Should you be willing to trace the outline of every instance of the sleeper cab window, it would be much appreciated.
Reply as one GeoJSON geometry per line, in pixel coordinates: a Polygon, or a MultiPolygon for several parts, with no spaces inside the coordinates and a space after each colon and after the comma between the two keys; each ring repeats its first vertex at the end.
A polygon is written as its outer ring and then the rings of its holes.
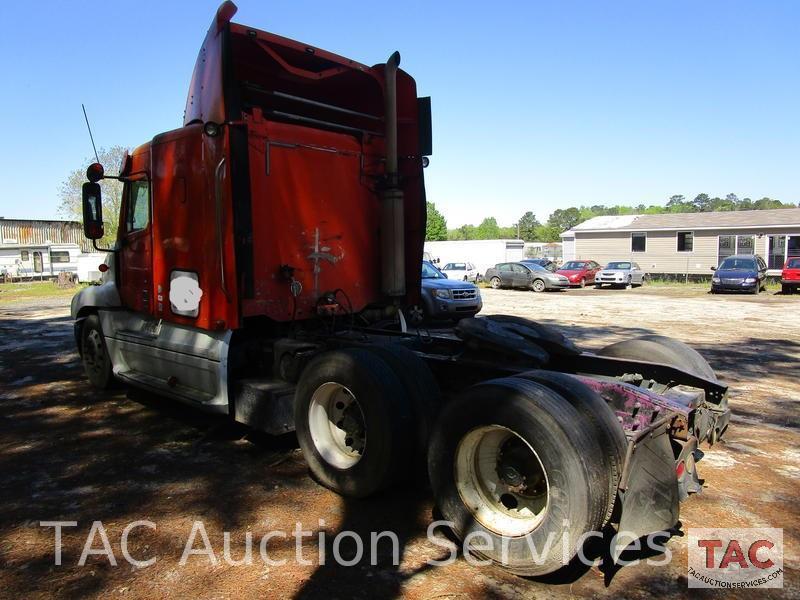
{"type": "Polygon", "coordinates": [[[677,252],[693,252],[693,232],[684,231],[677,233],[677,252]]]}
{"type": "Polygon", "coordinates": [[[139,231],[146,228],[149,224],[150,202],[149,182],[145,180],[130,181],[128,191],[127,230],[129,232],[139,231]]]}
{"type": "Polygon", "coordinates": [[[643,232],[637,232],[631,234],[631,252],[646,252],[646,240],[647,234],[643,232]]]}

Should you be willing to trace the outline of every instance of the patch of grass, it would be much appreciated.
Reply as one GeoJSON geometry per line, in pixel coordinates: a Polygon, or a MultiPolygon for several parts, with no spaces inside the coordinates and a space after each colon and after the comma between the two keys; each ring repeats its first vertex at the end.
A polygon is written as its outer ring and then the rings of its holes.
{"type": "Polygon", "coordinates": [[[53,281],[35,281],[33,282],[21,282],[0,284],[0,305],[20,301],[35,299],[58,298],[70,298],[87,284],[79,284],[73,287],[61,288],[53,281]]]}

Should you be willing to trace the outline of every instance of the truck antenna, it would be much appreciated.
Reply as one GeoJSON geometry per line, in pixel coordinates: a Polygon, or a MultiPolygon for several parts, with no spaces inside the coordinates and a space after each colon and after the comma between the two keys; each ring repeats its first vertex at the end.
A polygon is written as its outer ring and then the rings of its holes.
{"type": "Polygon", "coordinates": [[[99,157],[97,152],[88,118],[85,108],[84,103],[81,104],[87,127],[95,155],[97,163],[100,163],[99,157]]]}

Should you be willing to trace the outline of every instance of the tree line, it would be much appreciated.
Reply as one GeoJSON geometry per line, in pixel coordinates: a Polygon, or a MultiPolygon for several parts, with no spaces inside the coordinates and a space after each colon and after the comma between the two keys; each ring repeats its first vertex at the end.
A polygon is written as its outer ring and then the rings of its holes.
{"type": "Polygon", "coordinates": [[[783,208],[796,208],[800,205],[784,203],[778,200],[767,197],[756,200],[745,198],[740,199],[735,193],[728,194],[725,198],[713,197],[701,192],[693,200],[688,200],[682,195],[672,195],[664,205],[648,205],[640,204],[636,206],[616,205],[611,206],[603,205],[581,206],[555,210],[544,223],[540,222],[532,211],[525,212],[516,223],[510,226],[500,226],[495,217],[487,217],[478,225],[463,225],[457,228],[449,229],[445,217],[431,201],[427,203],[427,222],[426,241],[457,240],[507,239],[521,239],[525,241],[554,242],[560,241],[561,233],[593,217],[609,215],[683,213],[702,212],[756,210],[783,208]]]}

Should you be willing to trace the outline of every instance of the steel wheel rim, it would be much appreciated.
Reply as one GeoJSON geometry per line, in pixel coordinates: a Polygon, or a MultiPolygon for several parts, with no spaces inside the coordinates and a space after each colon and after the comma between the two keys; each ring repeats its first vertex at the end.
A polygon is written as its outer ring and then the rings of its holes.
{"type": "Polygon", "coordinates": [[[508,428],[497,425],[477,427],[465,435],[457,447],[454,467],[456,487],[463,502],[475,519],[483,526],[499,535],[510,537],[523,536],[535,530],[544,520],[549,504],[550,491],[547,473],[534,449],[520,436],[508,428]],[[513,453],[513,460],[509,462],[509,455],[513,453]]]}
{"type": "Polygon", "coordinates": [[[327,463],[339,469],[350,469],[362,459],[366,444],[366,427],[363,412],[355,396],[347,387],[335,382],[327,382],[319,386],[312,395],[308,413],[309,431],[316,450],[327,463]]]}
{"type": "Polygon", "coordinates": [[[96,329],[92,329],[88,333],[84,340],[83,349],[83,359],[88,371],[96,375],[102,374],[106,366],[106,356],[103,345],[101,335],[96,329]]]}

